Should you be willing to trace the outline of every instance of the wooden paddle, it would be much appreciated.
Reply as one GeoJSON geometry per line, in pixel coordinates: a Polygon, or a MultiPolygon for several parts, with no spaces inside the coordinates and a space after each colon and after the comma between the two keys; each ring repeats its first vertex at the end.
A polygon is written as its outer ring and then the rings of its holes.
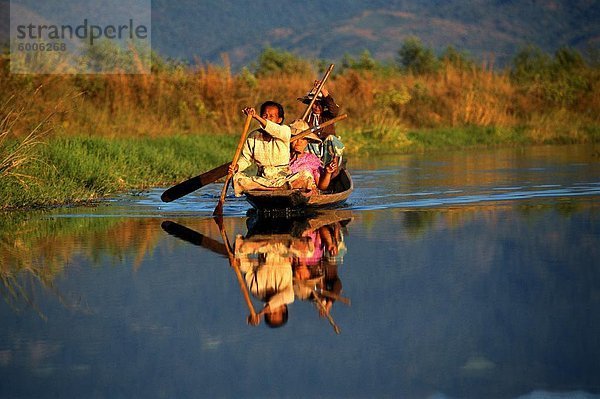
{"type": "Polygon", "coordinates": [[[230,265],[234,270],[248,308],[252,317],[256,317],[256,313],[250,298],[249,293],[238,266],[228,240],[221,218],[215,218],[224,243],[219,242],[209,237],[203,235],[191,229],[172,221],[165,221],[161,223],[161,227],[169,234],[195,245],[201,246],[210,250],[220,255],[223,255],[228,258],[230,265]]]}
{"type": "Polygon", "coordinates": [[[164,202],[170,202],[180,198],[198,189],[214,182],[228,174],[228,166],[232,164],[228,162],[200,175],[194,177],[180,183],[166,190],[161,196],[161,200],[164,202]]]}
{"type": "Polygon", "coordinates": [[[225,257],[228,257],[228,253],[225,244],[199,233],[198,232],[187,227],[172,221],[163,221],[161,224],[162,229],[169,234],[194,245],[200,246],[225,257]]]}
{"type": "Polygon", "coordinates": [[[290,141],[292,143],[298,140],[303,138],[312,133],[314,133],[328,126],[347,118],[348,116],[347,114],[343,114],[336,117],[317,126],[304,130],[298,134],[292,137],[290,141]]]}
{"type": "Polygon", "coordinates": [[[325,74],[318,85],[313,97],[309,103],[304,113],[301,118],[302,120],[306,120],[312,108],[312,106],[316,100],[321,90],[332,71],[334,67],[334,64],[330,64],[325,74]]]}
{"type": "Polygon", "coordinates": [[[255,319],[257,316],[251,300],[248,288],[244,280],[232,250],[225,230],[223,224],[223,219],[220,217],[214,217],[215,221],[218,225],[221,236],[225,245],[230,264],[230,265],[234,270],[241,290],[252,319],[255,319]]]}
{"type": "MultiPolygon", "coordinates": [[[[235,168],[241,154],[243,146],[245,142],[252,118],[252,115],[247,115],[243,131],[231,164],[235,168]]],[[[218,203],[214,210],[213,215],[222,215],[223,207],[228,186],[233,174],[232,172],[228,172],[225,182],[222,189],[220,198],[218,203]]]]}
{"type": "MultiPolygon", "coordinates": [[[[228,162],[200,175],[194,177],[180,183],[166,190],[161,196],[161,200],[164,202],[170,202],[178,199],[192,192],[216,181],[221,178],[226,176],[228,172],[228,168],[231,163],[228,162]]],[[[346,118],[348,114],[342,114],[337,117],[323,123],[317,128],[314,127],[306,130],[295,136],[290,140],[293,142],[323,128],[346,118]]]]}

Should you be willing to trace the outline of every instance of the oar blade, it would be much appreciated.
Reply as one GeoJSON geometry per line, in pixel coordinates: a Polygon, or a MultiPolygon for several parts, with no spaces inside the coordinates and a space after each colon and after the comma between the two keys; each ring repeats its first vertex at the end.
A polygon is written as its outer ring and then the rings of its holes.
{"type": "Polygon", "coordinates": [[[161,200],[164,202],[170,202],[178,199],[196,190],[214,182],[221,178],[226,177],[230,163],[227,163],[219,166],[209,171],[182,182],[166,190],[161,196],[161,200]]]}
{"type": "Polygon", "coordinates": [[[219,201],[213,212],[213,216],[222,216],[223,212],[223,202],[219,201]]]}
{"type": "Polygon", "coordinates": [[[187,227],[172,221],[163,221],[161,224],[162,229],[169,234],[191,244],[203,247],[223,256],[228,257],[228,252],[225,245],[211,238],[197,232],[187,227]]]}

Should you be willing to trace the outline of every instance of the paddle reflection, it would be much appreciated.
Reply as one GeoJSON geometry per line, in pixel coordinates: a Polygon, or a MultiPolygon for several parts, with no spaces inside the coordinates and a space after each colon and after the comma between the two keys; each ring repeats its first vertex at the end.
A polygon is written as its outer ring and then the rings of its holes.
{"type": "Polygon", "coordinates": [[[350,300],[342,295],[342,282],[338,273],[338,268],[342,263],[347,250],[344,240],[348,225],[352,219],[351,211],[323,211],[307,217],[284,219],[262,219],[254,217],[247,218],[247,233],[236,235],[234,242],[230,243],[221,219],[216,219],[221,235],[220,241],[174,222],[166,221],[162,223],[162,228],[168,233],[190,243],[201,246],[228,258],[230,265],[235,272],[250,313],[247,319],[249,325],[258,326],[263,319],[267,327],[276,328],[286,325],[290,305],[296,300],[311,302],[320,316],[328,321],[336,333],[340,334],[340,329],[333,318],[332,311],[335,303],[339,302],[350,306],[350,300]],[[259,311],[255,311],[251,297],[262,304],[259,311]]]}

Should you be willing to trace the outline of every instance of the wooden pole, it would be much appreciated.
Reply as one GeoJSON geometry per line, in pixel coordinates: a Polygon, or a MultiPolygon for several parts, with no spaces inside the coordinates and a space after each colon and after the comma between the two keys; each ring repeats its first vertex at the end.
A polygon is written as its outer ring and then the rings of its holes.
{"type": "Polygon", "coordinates": [[[317,126],[304,130],[291,138],[290,142],[294,142],[305,137],[311,133],[318,131],[326,127],[344,119],[349,115],[346,114],[342,114],[317,126]]]}
{"type": "Polygon", "coordinates": [[[241,271],[233,253],[225,230],[222,222],[222,218],[216,217],[215,220],[219,228],[220,233],[225,245],[230,265],[234,270],[241,290],[245,301],[252,318],[256,318],[257,315],[251,300],[248,288],[242,276],[241,271]]]}
{"type": "Polygon", "coordinates": [[[307,108],[301,118],[302,120],[306,120],[311,110],[312,106],[316,100],[321,90],[332,71],[334,67],[334,64],[330,64],[325,74],[321,80],[314,95],[312,99],[308,105],[307,108]]]}
{"type": "MultiPolygon", "coordinates": [[[[237,165],[237,163],[241,154],[243,146],[245,142],[246,136],[252,119],[252,115],[247,115],[243,131],[231,164],[235,168],[237,165]]],[[[223,187],[219,201],[212,215],[222,215],[223,207],[228,186],[229,183],[233,175],[232,173],[228,173],[223,187]]]]}

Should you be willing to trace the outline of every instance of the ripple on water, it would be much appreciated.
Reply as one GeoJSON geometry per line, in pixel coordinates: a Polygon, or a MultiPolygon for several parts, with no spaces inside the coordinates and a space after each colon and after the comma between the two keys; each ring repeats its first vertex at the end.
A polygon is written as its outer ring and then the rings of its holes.
{"type": "MultiPolygon", "coordinates": [[[[346,208],[356,210],[376,210],[402,208],[418,208],[452,206],[468,205],[498,201],[515,201],[539,198],[564,198],[600,195],[600,182],[584,183],[580,182],[569,186],[563,186],[559,184],[525,185],[498,187],[476,186],[462,187],[439,187],[435,190],[419,191],[394,191],[391,187],[383,185],[377,188],[365,188],[355,185],[355,190],[345,205],[346,208]]],[[[194,193],[170,203],[164,203],[159,199],[163,189],[154,189],[144,195],[126,199],[118,199],[117,203],[124,206],[123,213],[128,215],[167,216],[211,216],[219,198],[218,187],[207,188],[208,192],[194,193]]],[[[224,210],[224,216],[244,216],[251,207],[244,199],[229,195],[226,199],[224,210]]],[[[368,174],[360,176],[364,180],[372,179],[373,175],[368,174]]]]}
{"type": "MultiPolygon", "coordinates": [[[[600,195],[600,159],[585,158],[586,152],[569,151],[565,146],[548,149],[528,149],[530,155],[524,156],[518,150],[492,150],[487,152],[405,156],[374,160],[370,158],[368,168],[361,167],[360,160],[356,161],[356,168],[351,170],[355,189],[344,207],[356,210],[366,210],[455,206],[502,201],[520,201],[538,198],[570,198],[600,195]]],[[[207,216],[211,216],[220,195],[222,183],[209,185],[169,204],[161,202],[160,197],[165,188],[156,188],[140,194],[119,197],[110,205],[117,205],[123,214],[207,216]]],[[[236,198],[231,194],[225,199],[224,216],[244,216],[251,206],[242,198],[236,198]]]]}

